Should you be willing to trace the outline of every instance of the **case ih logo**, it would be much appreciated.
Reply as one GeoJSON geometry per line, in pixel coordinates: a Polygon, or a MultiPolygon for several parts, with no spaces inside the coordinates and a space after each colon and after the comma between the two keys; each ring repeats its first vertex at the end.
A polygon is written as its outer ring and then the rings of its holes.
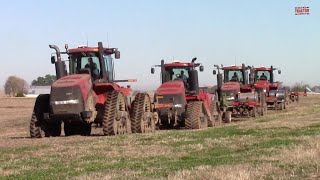
{"type": "Polygon", "coordinates": [[[295,7],[295,15],[309,15],[309,7],[295,7]]]}

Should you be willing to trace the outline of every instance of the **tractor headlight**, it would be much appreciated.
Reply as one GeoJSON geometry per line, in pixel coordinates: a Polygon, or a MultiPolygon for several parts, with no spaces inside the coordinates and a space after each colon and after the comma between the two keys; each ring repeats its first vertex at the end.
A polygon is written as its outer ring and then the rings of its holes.
{"type": "Polygon", "coordinates": [[[73,100],[69,100],[61,101],[52,101],[51,104],[55,105],[59,105],[74,104],[79,104],[79,100],[77,99],[73,100]]]}
{"type": "Polygon", "coordinates": [[[236,98],[232,97],[226,97],[226,100],[231,101],[232,101],[236,98]]]}

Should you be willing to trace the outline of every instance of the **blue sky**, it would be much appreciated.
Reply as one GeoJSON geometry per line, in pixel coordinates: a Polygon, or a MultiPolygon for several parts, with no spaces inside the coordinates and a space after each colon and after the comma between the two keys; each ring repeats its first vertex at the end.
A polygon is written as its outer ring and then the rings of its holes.
{"type": "Polygon", "coordinates": [[[225,0],[221,1],[209,0],[173,0],[151,1],[143,0],[131,1],[127,0],[111,1],[59,1],[23,1],[13,0],[1,3],[0,20],[1,24],[0,33],[0,49],[2,61],[0,68],[0,84],[2,88],[7,76],[15,75],[23,78],[30,82],[37,77],[50,73],[55,74],[54,66],[50,64],[50,56],[52,51],[48,48],[48,44],[57,44],[63,49],[63,44],[68,43],[70,48],[86,43],[86,35],[89,40],[89,45],[94,46],[101,40],[106,46],[109,38],[109,46],[119,48],[122,58],[116,61],[116,79],[137,78],[139,82],[131,84],[135,88],[153,89],[159,85],[159,74],[151,75],[150,70],[151,65],[160,63],[161,58],[171,63],[172,58],[189,61],[195,56],[205,67],[205,71],[200,74],[200,85],[214,85],[216,81],[212,73],[214,63],[227,65],[244,63],[255,66],[266,65],[273,65],[282,69],[282,74],[275,78],[289,85],[302,81],[314,85],[320,85],[318,73],[320,68],[320,2],[316,0],[281,0],[257,1],[251,0],[237,1],[225,0]],[[310,6],[310,16],[294,16],[294,6],[310,6]]]}

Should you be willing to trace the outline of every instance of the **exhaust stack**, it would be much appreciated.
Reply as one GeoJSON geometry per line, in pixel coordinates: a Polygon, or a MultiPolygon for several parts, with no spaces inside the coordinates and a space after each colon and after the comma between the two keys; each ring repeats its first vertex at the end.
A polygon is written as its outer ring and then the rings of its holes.
{"type": "Polygon", "coordinates": [[[64,64],[61,60],[61,56],[60,49],[55,45],[49,45],[50,48],[55,50],[56,52],[57,60],[54,62],[56,71],[56,79],[59,79],[65,76],[65,68],[64,64]]]}

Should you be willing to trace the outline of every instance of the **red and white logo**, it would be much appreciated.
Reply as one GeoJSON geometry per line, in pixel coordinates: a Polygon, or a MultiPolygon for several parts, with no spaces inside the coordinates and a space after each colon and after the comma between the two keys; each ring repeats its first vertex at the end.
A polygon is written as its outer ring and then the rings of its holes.
{"type": "Polygon", "coordinates": [[[305,6],[301,7],[295,7],[295,15],[309,15],[310,11],[309,7],[305,6]]]}

